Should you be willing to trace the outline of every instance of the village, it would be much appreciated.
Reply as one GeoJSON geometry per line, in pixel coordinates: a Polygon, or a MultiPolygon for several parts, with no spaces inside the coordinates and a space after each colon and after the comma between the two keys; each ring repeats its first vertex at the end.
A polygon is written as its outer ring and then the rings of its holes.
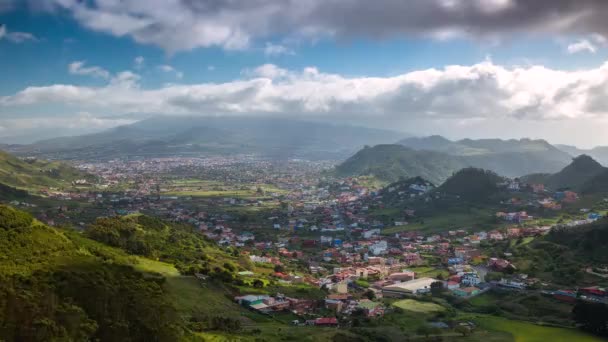
{"type": "MultiPolygon", "coordinates": [[[[210,240],[225,248],[236,248],[255,265],[270,267],[272,271],[262,275],[248,271],[238,274],[243,282],[258,280],[262,287],[268,280],[283,285],[301,286],[322,289],[325,298],[307,299],[275,294],[243,294],[233,299],[241,305],[257,312],[268,314],[288,311],[303,319],[293,319],[293,325],[335,326],[340,324],[337,317],[363,317],[370,319],[382,316],[394,308],[386,302],[428,297],[436,292],[466,300],[495,289],[511,291],[534,291],[567,303],[577,299],[608,303],[607,291],[597,286],[563,288],[520,271],[511,252],[495,250],[494,245],[506,241],[528,241],[548,233],[556,227],[574,227],[599,220],[605,213],[581,207],[569,220],[545,220],[531,213],[559,213],[563,208],[579,201],[578,194],[571,191],[548,192],[542,185],[521,183],[517,179],[501,185],[513,196],[495,206],[501,210],[486,213],[492,224],[453,228],[439,226],[422,229],[417,210],[435,202],[455,199],[433,192],[434,185],[419,178],[381,188],[364,178],[336,179],[322,175],[328,165],[292,161],[279,165],[268,161],[245,158],[172,158],[138,161],[115,161],[78,165],[83,169],[95,174],[100,182],[96,185],[80,182],[71,190],[49,189],[44,194],[66,204],[51,208],[40,207],[39,218],[50,225],[78,218],[84,228],[89,217],[150,213],[168,220],[192,225],[210,240]],[[401,210],[389,209],[390,217],[379,215],[392,203],[399,203],[401,210]]],[[[16,202],[15,206],[37,206],[30,203],[16,202]]]]}

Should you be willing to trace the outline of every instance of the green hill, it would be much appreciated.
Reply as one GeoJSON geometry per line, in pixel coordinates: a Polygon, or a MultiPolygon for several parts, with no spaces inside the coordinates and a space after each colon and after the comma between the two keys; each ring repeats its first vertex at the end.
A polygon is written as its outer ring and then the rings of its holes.
{"type": "Polygon", "coordinates": [[[608,193],[608,170],[604,170],[592,178],[587,181],[581,186],[580,185],[579,191],[584,194],[591,194],[608,193]]]}
{"type": "Polygon", "coordinates": [[[29,159],[23,160],[0,150],[0,183],[12,187],[20,189],[33,190],[46,187],[54,187],[61,188],[70,186],[73,181],[80,179],[90,179],[91,176],[63,163],[55,161],[47,161],[36,159],[29,159]]]}
{"type": "Polygon", "coordinates": [[[531,174],[520,177],[520,181],[521,181],[528,184],[545,184],[551,175],[552,174],[544,173],[533,173],[535,174],[531,174]]]}
{"type": "Polygon", "coordinates": [[[567,246],[569,251],[582,261],[598,264],[603,264],[608,263],[608,219],[604,218],[593,223],[575,228],[571,228],[553,229],[547,237],[547,240],[557,244],[567,246]]]}
{"type": "Polygon", "coordinates": [[[451,177],[444,182],[441,186],[437,188],[437,191],[452,196],[457,196],[461,199],[473,202],[481,202],[486,201],[495,196],[501,193],[500,183],[504,182],[504,178],[500,177],[495,172],[474,168],[466,168],[457,172],[451,177]]]}
{"type": "Polygon", "coordinates": [[[588,183],[597,176],[606,171],[604,167],[592,158],[586,155],[580,155],[572,160],[572,163],[559,172],[554,174],[547,178],[545,185],[550,188],[555,190],[560,189],[571,189],[577,191],[581,190],[584,185],[588,183]]]}
{"type": "Polygon", "coordinates": [[[65,341],[102,340],[107,341],[158,340],[178,340],[184,333],[180,319],[166,296],[159,278],[147,277],[132,266],[137,261],[124,253],[83,238],[74,232],[62,231],[40,224],[27,214],[5,206],[0,206],[0,316],[0,339],[8,341],[45,341],[58,340],[65,341]]]}
{"type": "MultiPolygon", "coordinates": [[[[251,270],[264,280],[264,267],[252,265],[247,257],[224,251],[190,227],[179,225],[140,215],[99,219],[83,233],[67,229],[52,228],[38,222],[28,214],[6,206],[0,206],[0,325],[0,341],[130,341],[285,340],[300,341],[309,340],[330,341],[339,331],[329,328],[291,327],[287,324],[292,315],[282,320],[253,312],[235,303],[231,298],[242,290],[248,293],[283,293],[300,297],[306,295],[308,289],[302,284],[289,288],[269,283],[262,289],[253,287],[237,276],[238,271],[251,270]],[[208,276],[203,284],[190,273],[200,272],[208,276]]],[[[347,331],[341,335],[352,336],[347,331]]]]}
{"type": "Polygon", "coordinates": [[[468,165],[459,159],[440,152],[422,151],[415,150],[399,145],[378,145],[373,147],[367,147],[361,150],[338,166],[336,168],[336,174],[340,176],[367,175],[372,175],[382,180],[390,182],[394,182],[402,178],[421,177],[435,183],[440,183],[446,179],[455,171],[468,165]]]}

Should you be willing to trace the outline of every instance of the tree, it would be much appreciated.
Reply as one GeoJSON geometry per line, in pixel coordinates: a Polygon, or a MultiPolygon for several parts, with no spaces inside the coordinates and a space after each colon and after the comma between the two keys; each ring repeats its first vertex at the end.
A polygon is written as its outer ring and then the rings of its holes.
{"type": "Polygon", "coordinates": [[[462,334],[463,337],[466,337],[470,332],[470,328],[465,326],[459,325],[455,328],[455,331],[461,334],[462,334]]]}
{"type": "Polygon", "coordinates": [[[583,329],[597,335],[604,336],[608,336],[608,305],[601,303],[591,303],[579,301],[572,310],[575,322],[583,329]]]}
{"type": "Polygon", "coordinates": [[[428,325],[424,325],[417,328],[416,332],[418,335],[422,335],[426,337],[428,340],[429,335],[433,332],[431,328],[432,327],[426,326],[428,325]]]}
{"type": "Polygon", "coordinates": [[[431,292],[433,296],[437,296],[441,294],[442,293],[444,289],[443,282],[439,281],[434,281],[436,282],[431,283],[431,292]]]}
{"type": "Polygon", "coordinates": [[[259,279],[255,279],[252,284],[254,286],[252,287],[259,288],[263,288],[264,286],[264,285],[263,281],[259,279]]]}
{"type": "Polygon", "coordinates": [[[274,267],[274,271],[277,272],[281,272],[279,273],[285,272],[285,269],[283,265],[275,265],[274,267]]]}
{"type": "Polygon", "coordinates": [[[367,290],[364,294],[364,296],[368,298],[370,300],[371,300],[375,299],[376,295],[375,295],[374,291],[370,290],[367,290]]]}

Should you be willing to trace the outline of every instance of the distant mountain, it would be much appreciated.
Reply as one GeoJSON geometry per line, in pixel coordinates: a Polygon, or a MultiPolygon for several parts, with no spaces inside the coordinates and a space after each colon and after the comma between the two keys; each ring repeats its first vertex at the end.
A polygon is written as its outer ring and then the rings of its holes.
{"type": "Polygon", "coordinates": [[[81,136],[50,139],[22,147],[16,151],[22,154],[46,155],[64,159],[111,158],[125,156],[152,156],[202,154],[217,155],[242,154],[255,154],[276,158],[343,159],[351,155],[366,145],[373,145],[392,142],[402,138],[405,134],[392,131],[351,126],[283,119],[257,118],[212,118],[190,117],[156,117],[128,125],[122,126],[99,133],[81,136]]]}
{"type": "Polygon", "coordinates": [[[74,180],[90,178],[90,176],[66,164],[59,162],[52,162],[38,159],[30,158],[22,160],[6,152],[0,151],[0,184],[14,188],[23,189],[34,189],[44,187],[61,187],[70,186],[74,180]]]}
{"type": "Polygon", "coordinates": [[[580,149],[574,146],[566,145],[554,145],[559,149],[569,154],[574,157],[581,155],[586,155],[590,156],[599,162],[604,165],[608,165],[608,146],[599,146],[592,149],[580,149]]]}
{"type": "Polygon", "coordinates": [[[571,157],[568,153],[562,151],[543,140],[521,139],[502,140],[498,139],[465,139],[457,141],[452,141],[440,136],[431,136],[420,138],[407,138],[399,141],[399,144],[418,150],[426,150],[440,152],[460,157],[464,160],[465,164],[484,169],[492,170],[502,175],[510,177],[518,177],[526,174],[537,173],[552,173],[558,171],[570,163],[571,157]]]}
{"type": "Polygon", "coordinates": [[[544,184],[548,187],[555,190],[560,189],[571,189],[578,192],[583,186],[596,177],[607,170],[599,163],[589,156],[585,155],[580,155],[572,160],[572,163],[559,172],[552,175],[547,178],[544,184]]]}
{"type": "Polygon", "coordinates": [[[392,145],[390,144],[364,148],[335,168],[338,176],[367,175],[373,175],[385,181],[393,182],[403,178],[421,177],[437,184],[442,182],[456,171],[467,166],[461,158],[452,156],[444,153],[428,151],[419,151],[399,145],[392,145]]]}
{"type": "Polygon", "coordinates": [[[456,196],[467,201],[478,202],[485,201],[500,193],[501,191],[500,183],[504,182],[504,178],[491,171],[475,168],[466,168],[457,172],[443,183],[436,191],[449,195],[456,196]]]}

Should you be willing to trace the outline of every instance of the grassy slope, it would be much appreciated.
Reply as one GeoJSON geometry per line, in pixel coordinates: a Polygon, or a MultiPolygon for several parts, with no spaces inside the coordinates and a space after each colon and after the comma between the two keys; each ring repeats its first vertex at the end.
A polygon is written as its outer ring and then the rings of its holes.
{"type": "Polygon", "coordinates": [[[486,316],[475,320],[481,327],[493,331],[502,331],[510,334],[515,342],[543,342],[547,341],[558,342],[569,342],[573,341],[582,342],[587,342],[604,341],[601,338],[589,335],[579,330],[541,326],[523,322],[515,321],[497,317],[486,316]]]}
{"type": "Polygon", "coordinates": [[[30,161],[24,161],[0,150],[0,183],[14,187],[24,189],[35,189],[43,187],[64,187],[69,186],[72,181],[85,178],[88,176],[72,167],[59,162],[52,162],[40,160],[30,161]]]}

